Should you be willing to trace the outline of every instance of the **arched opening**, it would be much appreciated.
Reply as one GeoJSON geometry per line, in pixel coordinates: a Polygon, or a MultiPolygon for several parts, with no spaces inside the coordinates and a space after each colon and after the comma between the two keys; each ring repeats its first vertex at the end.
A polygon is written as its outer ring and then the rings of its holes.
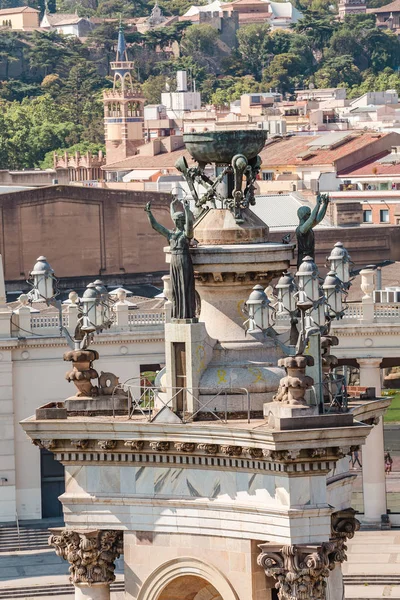
{"type": "Polygon", "coordinates": [[[140,589],[137,600],[239,600],[237,595],[230,583],[222,573],[214,567],[195,558],[183,557],[178,557],[166,563],[162,564],[151,573],[140,589]]]}
{"type": "Polygon", "coordinates": [[[186,575],[177,578],[168,584],[161,593],[158,600],[223,600],[220,594],[211,584],[201,577],[190,575],[186,575]]]}

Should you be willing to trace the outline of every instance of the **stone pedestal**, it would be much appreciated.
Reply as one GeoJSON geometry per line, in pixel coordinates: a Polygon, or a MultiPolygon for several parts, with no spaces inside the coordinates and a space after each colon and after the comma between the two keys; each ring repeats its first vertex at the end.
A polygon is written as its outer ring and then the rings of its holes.
{"type": "MultiPolygon", "coordinates": [[[[187,352],[191,352],[195,360],[191,362],[186,356],[186,364],[194,373],[186,372],[187,383],[190,387],[190,379],[199,379],[198,385],[201,389],[201,403],[218,412],[247,414],[248,410],[248,393],[251,397],[251,413],[262,415],[263,404],[271,399],[283,372],[275,367],[282,354],[272,338],[260,340],[257,335],[246,334],[244,305],[255,284],[268,285],[273,278],[282,274],[289,266],[293,253],[293,245],[268,243],[268,227],[249,210],[243,211],[244,223],[237,224],[231,212],[225,209],[211,209],[195,226],[195,238],[200,244],[190,251],[196,276],[196,290],[200,297],[201,307],[199,328],[203,322],[206,332],[213,343],[211,356],[208,344],[194,343],[192,351],[186,344],[187,352]],[[214,400],[215,394],[221,394],[214,400]]],[[[167,347],[170,340],[179,341],[178,326],[171,323],[171,328],[166,327],[167,347]]],[[[170,262],[170,248],[165,248],[166,258],[170,262]]],[[[173,366],[169,381],[176,379],[173,366]]]]}
{"type": "Polygon", "coordinates": [[[375,526],[380,526],[381,520],[381,515],[386,514],[387,510],[386,497],[386,486],[384,460],[384,443],[383,418],[381,417],[375,425],[366,440],[365,446],[362,449],[362,471],[363,485],[364,515],[362,519],[363,523],[375,526]]]}
{"type": "Polygon", "coordinates": [[[170,323],[166,323],[165,330],[166,369],[162,379],[163,389],[165,393],[165,401],[172,410],[182,413],[194,414],[199,408],[197,399],[199,395],[200,379],[210,360],[215,342],[208,334],[204,323],[192,322],[184,322],[180,320],[173,319],[170,323]],[[182,387],[186,390],[179,391],[182,387]]]}
{"type": "Polygon", "coordinates": [[[303,419],[318,415],[318,409],[316,406],[312,407],[297,407],[286,405],[276,402],[270,402],[265,404],[264,405],[264,417],[267,419],[268,427],[278,430],[293,429],[297,428],[296,423],[298,423],[298,428],[304,427],[305,422],[303,419]]]}

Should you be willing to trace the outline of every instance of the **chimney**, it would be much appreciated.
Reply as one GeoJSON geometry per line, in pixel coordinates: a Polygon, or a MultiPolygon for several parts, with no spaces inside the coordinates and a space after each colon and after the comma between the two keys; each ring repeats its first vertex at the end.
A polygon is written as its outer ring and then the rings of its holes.
{"type": "Polygon", "coordinates": [[[177,91],[180,92],[187,92],[187,72],[185,71],[177,71],[177,91]]]}

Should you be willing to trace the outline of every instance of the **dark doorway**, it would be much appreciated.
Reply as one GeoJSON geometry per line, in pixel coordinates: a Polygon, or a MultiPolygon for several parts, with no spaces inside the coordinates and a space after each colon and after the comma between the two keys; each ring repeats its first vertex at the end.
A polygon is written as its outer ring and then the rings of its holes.
{"type": "Polygon", "coordinates": [[[147,372],[158,372],[161,368],[160,364],[141,364],[140,367],[140,372],[141,374],[147,372]]]}
{"type": "Polygon", "coordinates": [[[185,343],[177,342],[173,344],[175,356],[175,365],[176,375],[175,388],[183,388],[178,390],[173,390],[173,394],[175,394],[176,408],[177,412],[183,412],[184,410],[185,391],[186,385],[186,348],[185,343]]]}
{"type": "Polygon", "coordinates": [[[153,385],[157,374],[161,369],[160,364],[141,364],[140,367],[141,387],[146,386],[148,387],[153,385]]]}
{"type": "Polygon", "coordinates": [[[65,491],[64,466],[59,462],[54,459],[54,454],[47,450],[41,448],[41,488],[42,510],[42,518],[54,518],[63,516],[62,505],[58,498],[65,491]]]}

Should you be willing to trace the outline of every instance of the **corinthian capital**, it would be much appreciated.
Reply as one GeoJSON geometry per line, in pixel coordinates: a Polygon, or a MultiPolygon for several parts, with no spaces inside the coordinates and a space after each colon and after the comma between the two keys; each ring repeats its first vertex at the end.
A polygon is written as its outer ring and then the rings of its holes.
{"type": "Polygon", "coordinates": [[[119,557],[123,550],[123,535],[121,531],[106,530],[85,532],[79,532],[66,529],[55,531],[49,538],[49,544],[55,547],[56,554],[70,563],[69,569],[71,582],[77,584],[112,583],[115,579],[114,571],[115,569],[114,560],[119,557]]]}
{"type": "Polygon", "coordinates": [[[334,565],[329,555],[335,549],[329,544],[313,545],[277,546],[266,544],[260,545],[261,553],[258,557],[258,564],[264,569],[267,576],[275,578],[280,600],[326,600],[326,579],[334,565]]]}

